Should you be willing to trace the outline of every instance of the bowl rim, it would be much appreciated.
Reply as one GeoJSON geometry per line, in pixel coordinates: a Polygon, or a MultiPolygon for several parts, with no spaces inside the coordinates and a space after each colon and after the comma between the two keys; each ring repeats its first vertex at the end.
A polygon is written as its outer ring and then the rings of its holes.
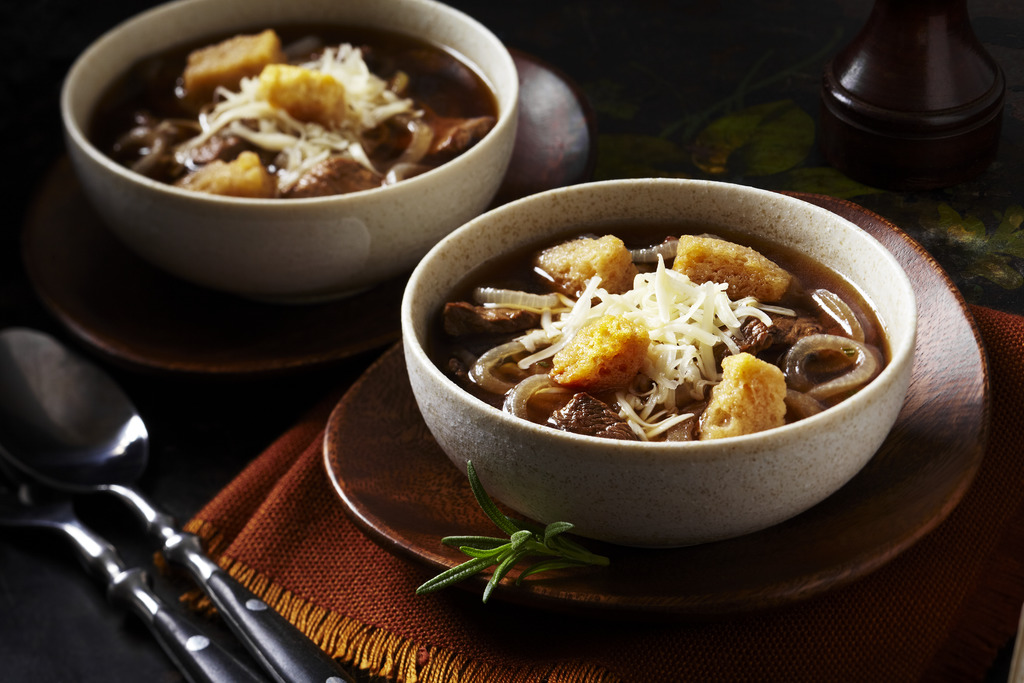
{"type": "MultiPolygon", "coordinates": [[[[171,12],[184,12],[192,5],[200,6],[217,0],[172,0],[131,16],[110,28],[93,41],[78,55],[65,75],[61,85],[59,103],[60,115],[67,145],[76,147],[92,162],[121,180],[175,200],[220,206],[258,207],[262,211],[281,211],[300,206],[316,206],[341,202],[354,202],[396,187],[415,187],[430,180],[439,173],[470,161],[484,153],[491,142],[498,137],[495,133],[517,123],[519,81],[514,60],[508,49],[490,29],[467,13],[436,0],[397,0],[401,5],[419,5],[468,26],[494,50],[500,71],[509,75],[507,97],[503,103],[496,86],[481,67],[453,46],[439,45],[473,70],[492,91],[497,109],[497,123],[481,141],[465,152],[426,172],[391,185],[335,195],[299,198],[251,198],[217,195],[181,188],[154,180],[119,164],[94,145],[86,134],[85,129],[95,108],[85,112],[74,112],[72,102],[77,83],[90,62],[114,46],[127,33],[140,26],[159,21],[164,14],[171,12]]],[[[240,17],[237,22],[238,30],[253,26],[256,20],[251,17],[240,17]]],[[[124,73],[123,69],[109,74],[103,83],[105,89],[124,73]]],[[[179,43],[187,42],[190,38],[179,36],[179,43]]]]}
{"type": "Polygon", "coordinates": [[[438,387],[476,415],[491,416],[509,429],[520,430],[532,437],[575,446],[585,445],[592,454],[611,458],[640,449],[645,453],[661,456],[687,455],[692,460],[715,459],[770,440],[794,440],[802,437],[804,432],[817,429],[819,424],[839,419],[847,413],[866,410],[901,374],[910,372],[915,351],[918,321],[916,296],[908,275],[895,257],[879,241],[852,222],[825,209],[791,196],[750,186],[719,181],[683,178],[630,178],[590,182],[531,195],[492,210],[470,221],[441,240],[422,258],[410,277],[404,292],[400,314],[404,352],[408,364],[410,356],[438,387]],[[420,282],[432,268],[434,259],[450,245],[484,226],[497,215],[512,213],[527,204],[549,201],[553,196],[601,191],[605,188],[638,186],[663,186],[666,191],[686,185],[705,188],[715,192],[736,192],[783,202],[837,222],[866,242],[894,271],[915,315],[906,322],[907,330],[896,340],[889,339],[890,359],[882,372],[860,391],[833,407],[804,419],[762,432],[703,441],[676,442],[656,441],[620,441],[562,431],[521,419],[494,407],[464,390],[442,372],[430,358],[417,332],[418,322],[433,314],[426,306],[412,306],[420,296],[420,282]]]}

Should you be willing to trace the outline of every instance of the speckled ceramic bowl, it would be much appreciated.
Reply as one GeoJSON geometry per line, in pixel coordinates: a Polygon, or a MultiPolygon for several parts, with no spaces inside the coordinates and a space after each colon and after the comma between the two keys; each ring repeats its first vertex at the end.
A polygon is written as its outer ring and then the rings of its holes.
{"type": "Polygon", "coordinates": [[[744,186],[692,180],[648,179],[603,182],[560,189],[523,199],[478,217],[443,240],[420,262],[408,285],[402,307],[404,350],[413,392],[429,429],[452,462],[464,470],[466,460],[472,460],[488,493],[517,511],[540,522],[570,521],[580,535],[626,545],[661,547],[689,545],[737,536],[774,525],[806,510],[839,489],[869,461],[893,425],[903,404],[911,375],[917,320],[915,297],[909,280],[895,259],[877,241],[843,218],[797,199],[744,186]],[[462,277],[478,263],[567,228],[623,219],[646,225],[657,222],[694,221],[761,235],[810,255],[855,283],[875,309],[889,339],[892,361],[870,385],[837,406],[802,421],[759,434],[703,442],[677,443],[621,442],[563,432],[524,421],[495,409],[465,392],[443,374],[428,357],[424,345],[444,301],[462,277]]]}
{"type": "Polygon", "coordinates": [[[511,156],[517,123],[518,75],[510,53],[490,31],[465,14],[431,0],[181,0],[152,9],[110,30],[83,53],[70,70],[62,90],[61,109],[69,155],[86,194],[107,225],[130,248],[156,266],[193,283],[255,299],[289,302],[334,298],[358,291],[407,271],[442,237],[486,209],[499,187],[511,156]],[[385,188],[332,197],[280,200],[219,197],[187,191],[149,180],[111,161],[87,140],[86,131],[99,98],[133,61],[179,44],[238,31],[275,27],[286,23],[363,25],[409,34],[446,46],[476,66],[496,94],[500,118],[495,128],[468,152],[434,170],[385,188]]]}

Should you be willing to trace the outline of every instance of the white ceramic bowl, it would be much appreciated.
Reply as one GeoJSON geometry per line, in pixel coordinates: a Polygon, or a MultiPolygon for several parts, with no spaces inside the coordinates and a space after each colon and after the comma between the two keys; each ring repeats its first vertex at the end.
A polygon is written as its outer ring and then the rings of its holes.
{"type": "Polygon", "coordinates": [[[86,194],[107,225],[129,247],[156,266],[199,285],[257,299],[291,302],[337,297],[363,289],[410,270],[440,238],[486,209],[500,185],[512,153],[517,120],[518,76],[510,53],[488,29],[458,10],[429,0],[181,0],[149,10],[115,27],[90,46],[71,67],[62,89],[61,108],[69,156],[86,194]],[[495,128],[473,148],[443,166],[389,187],[333,197],[282,200],[218,197],[184,190],[152,181],[115,163],[85,138],[89,119],[104,91],[133,61],[182,43],[241,30],[272,28],[286,23],[363,25],[412,35],[446,46],[475,66],[496,94],[499,114],[495,128]]]}
{"type": "Polygon", "coordinates": [[[869,461],[893,425],[902,406],[911,375],[917,320],[915,297],[909,279],[891,254],[867,233],[832,213],[794,198],[738,185],[693,180],[641,179],[579,185],[534,195],[484,214],[440,241],[419,264],[408,283],[401,312],[405,355],[412,389],[427,425],[449,458],[464,471],[466,460],[472,460],[485,488],[496,499],[539,522],[569,521],[581,535],[620,544],[655,547],[683,546],[737,536],[771,526],[806,510],[839,489],[869,461]],[[482,261],[567,229],[625,219],[639,225],[689,220],[762,236],[807,254],[853,281],[875,307],[890,344],[892,361],[870,385],[837,406],[802,421],[754,435],[691,443],[623,442],[573,434],[530,423],[493,408],[459,388],[428,359],[425,343],[445,299],[463,276],[482,261]]]}

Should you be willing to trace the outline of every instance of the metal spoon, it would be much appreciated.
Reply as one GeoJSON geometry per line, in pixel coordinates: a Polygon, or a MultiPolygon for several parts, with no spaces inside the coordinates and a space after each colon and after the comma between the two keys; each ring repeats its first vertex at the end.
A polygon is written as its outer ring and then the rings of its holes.
{"type": "Polygon", "coordinates": [[[132,485],[145,469],[148,458],[148,432],[131,402],[109,376],[44,333],[22,328],[10,328],[0,333],[0,441],[6,448],[0,450],[0,457],[39,483],[72,493],[100,491],[111,493],[126,502],[144,524],[147,532],[160,541],[166,559],[187,569],[204,592],[209,596],[226,622],[260,664],[280,683],[352,681],[334,661],[294,626],[205,556],[199,537],[179,530],[171,517],[154,506],[132,485]]]}
{"type": "Polygon", "coordinates": [[[183,675],[193,683],[259,683],[261,677],[214,642],[175,608],[167,605],[151,588],[147,574],[138,567],[127,568],[114,547],[82,523],[75,514],[70,499],[62,494],[50,500],[39,501],[29,487],[22,485],[16,491],[0,482],[0,526],[43,529],[58,532],[70,540],[85,568],[105,584],[107,596],[111,603],[132,612],[142,620],[183,675]]]}

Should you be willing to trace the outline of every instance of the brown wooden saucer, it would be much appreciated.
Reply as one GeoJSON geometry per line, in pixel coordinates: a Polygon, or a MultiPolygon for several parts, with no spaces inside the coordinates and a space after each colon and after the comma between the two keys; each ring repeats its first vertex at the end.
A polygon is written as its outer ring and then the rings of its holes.
{"type": "MultiPolygon", "coordinates": [[[[680,549],[642,550],[587,541],[588,549],[611,557],[610,567],[567,571],[557,575],[532,577],[516,588],[501,584],[494,595],[507,601],[546,609],[620,617],[708,618],[778,606],[814,596],[862,577],[892,560],[944,520],[964,496],[980,464],[987,440],[989,403],[987,367],[978,332],[961,296],[943,271],[919,244],[889,223],[849,202],[815,195],[795,195],[846,217],[879,239],[900,261],[912,280],[918,300],[920,324],[912,382],[901,416],[879,452],[851,482],[818,506],[774,528],[731,540],[680,549]]],[[[500,535],[476,505],[465,478],[449,461],[425,428],[409,386],[400,345],[396,345],[368,370],[337,405],[327,425],[325,467],[350,517],[385,549],[420,561],[439,571],[465,561],[464,555],[439,543],[444,535],[500,535]]],[[[484,579],[476,576],[464,585],[479,593],[484,579]]]]}
{"type": "MultiPolygon", "coordinates": [[[[291,306],[258,303],[197,287],[166,274],[138,258],[111,235],[87,201],[67,159],[57,162],[34,199],[23,233],[23,258],[31,284],[45,307],[75,336],[113,360],[136,369],[222,375],[277,373],[341,360],[394,342],[400,335],[399,310],[406,277],[400,277],[351,298],[327,303],[291,306]]],[[[512,161],[495,203],[503,203],[539,191],[590,180],[594,163],[594,117],[585,98],[565,76],[528,54],[513,51],[521,82],[520,120],[512,161]]]]}

